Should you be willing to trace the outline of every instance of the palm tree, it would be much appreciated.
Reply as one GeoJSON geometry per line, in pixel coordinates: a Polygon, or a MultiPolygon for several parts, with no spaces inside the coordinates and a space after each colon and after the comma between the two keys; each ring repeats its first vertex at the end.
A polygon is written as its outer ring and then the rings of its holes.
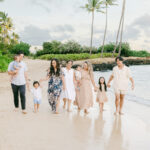
{"type": "Polygon", "coordinates": [[[116,5],[118,4],[113,3],[117,0],[103,0],[104,6],[105,4],[105,7],[106,11],[105,9],[106,18],[105,29],[104,33],[103,44],[101,52],[101,57],[103,57],[104,48],[106,37],[107,32],[108,20],[108,6],[116,5]]]}
{"type": "Polygon", "coordinates": [[[81,8],[85,8],[90,14],[91,11],[92,14],[92,18],[91,29],[91,33],[90,48],[90,54],[92,54],[93,39],[93,29],[94,21],[95,11],[100,12],[104,12],[102,11],[101,10],[101,4],[102,4],[104,3],[100,0],[88,0],[88,1],[87,5],[86,3],[84,7],[81,8]]]}
{"type": "Polygon", "coordinates": [[[121,55],[122,41],[123,35],[124,23],[125,9],[126,0],[124,0],[123,6],[123,10],[122,21],[121,33],[120,38],[119,51],[119,55],[118,53],[119,57],[121,55]]]}
{"type": "Polygon", "coordinates": [[[121,54],[121,50],[120,50],[122,43],[123,30],[124,24],[124,20],[125,6],[126,0],[123,0],[122,11],[120,19],[119,26],[117,34],[116,41],[113,53],[112,57],[113,56],[114,57],[115,52],[116,54],[117,45],[118,47],[118,42],[120,31],[121,28],[120,44],[119,51],[120,51],[119,54],[120,52],[119,56],[121,54]]]}
{"type": "Polygon", "coordinates": [[[19,39],[19,35],[13,32],[12,35],[11,43],[13,44],[17,44],[19,39]]]}
{"type": "Polygon", "coordinates": [[[14,28],[13,27],[12,21],[10,17],[7,16],[9,15],[3,12],[0,12],[0,24],[2,29],[1,30],[2,42],[6,43],[4,42],[8,41],[9,31],[10,31],[14,28]]]}

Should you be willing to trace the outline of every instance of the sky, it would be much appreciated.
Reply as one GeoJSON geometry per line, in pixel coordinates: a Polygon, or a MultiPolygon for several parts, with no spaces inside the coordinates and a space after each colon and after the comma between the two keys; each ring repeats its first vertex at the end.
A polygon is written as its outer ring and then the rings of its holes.
{"type": "MultiPolygon", "coordinates": [[[[19,34],[21,40],[35,46],[42,45],[42,43],[47,41],[58,40],[64,42],[70,40],[74,40],[80,43],[80,44],[90,46],[91,18],[91,14],[86,11],[87,10],[80,8],[86,4],[87,0],[3,0],[5,1],[0,3],[0,11],[6,12],[12,18],[15,27],[15,31],[19,34]]],[[[127,0],[126,4],[125,21],[123,39],[124,42],[129,42],[132,49],[141,50],[146,50],[150,51],[150,0],[127,0]]],[[[115,41],[120,18],[121,14],[122,2],[124,0],[118,0],[115,2],[119,5],[111,6],[108,10],[108,30],[107,34],[106,43],[113,42],[115,41]]],[[[93,45],[97,47],[102,44],[103,37],[105,25],[105,14],[100,13],[96,13],[95,15],[93,45]]]]}

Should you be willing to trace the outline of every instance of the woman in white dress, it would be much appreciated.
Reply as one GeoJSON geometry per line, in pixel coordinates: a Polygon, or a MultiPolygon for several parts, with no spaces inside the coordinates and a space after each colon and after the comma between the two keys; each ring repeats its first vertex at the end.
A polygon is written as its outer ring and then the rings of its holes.
{"type": "Polygon", "coordinates": [[[75,91],[75,81],[76,83],[75,79],[75,76],[74,69],[72,69],[72,67],[73,61],[70,60],[69,62],[68,60],[65,68],[63,68],[63,70],[65,81],[66,88],[64,92],[63,90],[64,109],[66,106],[67,101],[68,103],[67,111],[70,112],[71,110],[71,104],[73,100],[74,102],[76,94],[75,91]]]}

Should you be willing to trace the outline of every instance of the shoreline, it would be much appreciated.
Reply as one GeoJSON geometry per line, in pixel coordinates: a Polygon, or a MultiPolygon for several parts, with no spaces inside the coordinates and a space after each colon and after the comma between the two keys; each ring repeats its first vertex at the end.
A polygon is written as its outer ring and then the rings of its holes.
{"type": "MultiPolygon", "coordinates": [[[[93,67],[93,71],[103,71],[112,70],[115,65],[116,65],[115,60],[115,58],[111,58],[107,57],[108,58],[102,58],[90,59],[80,60],[74,61],[73,68],[75,68],[78,66],[76,65],[81,65],[86,61],[90,62],[91,63],[93,67]]],[[[122,57],[124,58],[124,62],[127,66],[138,65],[150,65],[150,57],[122,57]]],[[[31,60],[36,60],[46,63],[44,62],[48,62],[51,60],[35,59],[31,57],[25,57],[25,59],[26,61],[31,60]]],[[[65,65],[65,61],[61,61],[60,64],[65,65]]],[[[6,72],[0,72],[1,73],[6,73],[7,71],[6,69],[6,72]]]]}
{"type": "MultiPolygon", "coordinates": [[[[95,71],[103,71],[112,70],[115,65],[116,65],[115,60],[115,58],[100,58],[96,59],[90,59],[78,61],[75,61],[73,67],[74,69],[77,65],[81,65],[85,62],[83,61],[88,61],[92,64],[94,72],[95,71]]],[[[139,57],[122,57],[124,58],[124,62],[127,66],[138,65],[150,65],[150,57],[141,57],[143,58],[139,57]]]]}

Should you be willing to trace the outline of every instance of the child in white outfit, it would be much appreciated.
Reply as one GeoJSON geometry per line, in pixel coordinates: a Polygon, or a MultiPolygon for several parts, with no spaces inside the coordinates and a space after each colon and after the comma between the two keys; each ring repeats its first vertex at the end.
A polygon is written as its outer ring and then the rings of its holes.
{"type": "Polygon", "coordinates": [[[41,103],[42,97],[42,91],[40,85],[41,84],[37,81],[34,81],[33,86],[32,90],[31,88],[31,92],[33,95],[34,107],[34,111],[35,113],[39,111],[39,107],[41,103]]]}

